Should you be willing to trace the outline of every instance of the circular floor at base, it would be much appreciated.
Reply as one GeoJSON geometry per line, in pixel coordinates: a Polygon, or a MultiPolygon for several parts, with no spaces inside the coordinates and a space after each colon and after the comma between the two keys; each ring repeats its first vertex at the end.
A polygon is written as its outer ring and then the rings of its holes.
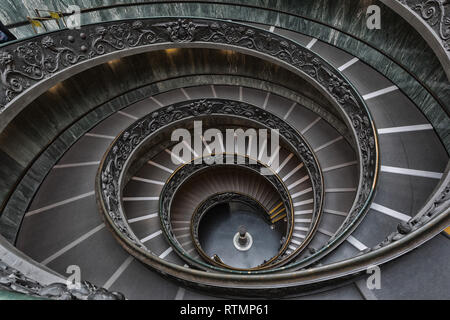
{"type": "Polygon", "coordinates": [[[282,243],[282,239],[285,234],[285,223],[277,223],[272,229],[270,222],[263,216],[267,214],[262,208],[259,210],[239,202],[229,202],[231,203],[219,204],[208,210],[201,220],[199,227],[199,238],[201,246],[208,256],[218,255],[223,262],[231,267],[240,268],[252,268],[262,264],[276,255],[281,248],[282,243]],[[251,235],[253,242],[250,249],[243,251],[238,250],[233,243],[233,239],[237,232],[240,226],[245,226],[247,232],[251,235]]]}

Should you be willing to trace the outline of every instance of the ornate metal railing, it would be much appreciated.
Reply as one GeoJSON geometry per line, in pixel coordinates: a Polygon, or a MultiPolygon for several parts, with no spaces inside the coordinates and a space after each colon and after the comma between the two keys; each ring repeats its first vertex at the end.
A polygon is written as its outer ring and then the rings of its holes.
{"type": "MultiPolygon", "coordinates": [[[[448,1],[438,0],[379,0],[393,10],[416,29],[434,52],[439,60],[449,80],[450,80],[450,30],[449,26],[450,16],[450,5],[448,1]]],[[[441,102],[442,107],[445,109],[446,105],[441,102]]]]}
{"type": "Polygon", "coordinates": [[[155,19],[129,20],[81,26],[81,30],[63,30],[12,43],[0,49],[0,115],[0,130],[33,99],[57,82],[93,66],[104,62],[117,56],[131,55],[140,52],[170,47],[202,47],[235,49],[261,57],[287,67],[311,81],[324,94],[329,97],[353,132],[360,165],[360,179],[355,201],[345,222],[324,249],[313,255],[310,259],[318,259],[338,245],[358,224],[366,212],[372,198],[378,175],[379,158],[376,131],[369,112],[363,100],[351,84],[341,73],[312,51],[290,40],[261,29],[232,22],[192,18],[177,19],[173,18],[157,18],[155,19]]]}
{"type": "MultiPolygon", "coordinates": [[[[380,265],[410,251],[428,240],[448,226],[450,222],[450,209],[448,196],[450,191],[450,162],[440,184],[416,217],[412,218],[414,220],[426,213],[432,212],[428,219],[424,219],[418,226],[409,232],[396,232],[390,236],[388,240],[384,241],[384,245],[378,246],[367,252],[350,259],[324,266],[316,267],[312,270],[303,270],[272,275],[268,274],[260,276],[232,275],[223,275],[198,271],[190,269],[186,270],[184,268],[162,260],[158,263],[159,271],[166,275],[170,275],[184,285],[196,287],[223,294],[234,296],[247,296],[256,297],[279,296],[298,292],[298,290],[313,290],[318,288],[318,284],[324,285],[333,284],[340,280],[344,281],[349,278],[365,271],[369,266],[380,265]]],[[[147,260],[143,257],[139,257],[151,265],[154,260],[147,260]]]]}
{"type": "Polygon", "coordinates": [[[408,7],[416,13],[434,32],[441,40],[442,46],[445,50],[450,51],[450,7],[448,1],[438,0],[397,0],[402,4],[408,7]]]}
{"type": "MultiPolygon", "coordinates": [[[[257,161],[252,162],[250,158],[232,154],[216,154],[204,158],[202,163],[191,162],[183,165],[176,170],[166,182],[160,194],[160,198],[159,215],[164,233],[172,246],[184,260],[191,264],[203,269],[209,269],[211,264],[216,266],[233,270],[243,270],[245,269],[234,268],[214,261],[205,255],[201,255],[212,264],[200,263],[189,255],[183,248],[173,231],[171,220],[171,206],[177,192],[189,179],[196,175],[204,172],[213,167],[224,166],[228,167],[232,166],[237,167],[244,168],[259,174],[262,168],[268,169],[265,165],[257,161]],[[210,165],[210,158],[216,159],[221,156],[223,164],[210,165]]],[[[276,260],[286,251],[291,239],[294,225],[293,216],[293,207],[292,200],[286,186],[278,176],[274,174],[260,177],[270,183],[279,195],[287,213],[287,224],[286,239],[277,255],[270,259],[263,265],[254,268],[246,269],[244,271],[257,270],[262,270],[273,266],[272,262],[276,260]]],[[[192,212],[191,226],[192,234],[192,239],[197,248],[201,247],[195,232],[198,228],[201,216],[192,212]]],[[[317,213],[316,218],[321,216],[317,213]]],[[[281,262],[280,260],[277,265],[281,262]]]]}
{"type": "MultiPolygon", "coordinates": [[[[314,205],[312,217],[313,224],[303,242],[301,247],[288,257],[283,259],[283,263],[295,257],[295,254],[308,244],[317,228],[321,216],[323,199],[323,179],[320,167],[312,149],[298,132],[281,119],[262,109],[246,103],[219,99],[205,99],[188,102],[182,102],[166,107],[161,108],[134,123],[119,136],[115,140],[105,155],[100,165],[96,182],[96,191],[101,211],[111,226],[126,243],[136,249],[147,250],[133,233],[126,221],[121,201],[121,196],[127,169],[132,163],[133,155],[138,153],[140,148],[145,146],[146,141],[150,141],[154,133],[158,133],[167,126],[193,119],[202,119],[202,117],[216,117],[239,118],[269,129],[277,129],[280,137],[304,164],[312,183],[314,205]]],[[[170,230],[169,207],[170,197],[166,197],[167,201],[160,205],[163,229],[170,230]]],[[[164,188],[176,188],[180,183],[169,178],[164,188]]],[[[196,166],[188,166],[185,168],[181,166],[180,172],[191,170],[196,166]]],[[[284,188],[278,190],[282,197],[284,188]]],[[[290,198],[287,191],[284,199],[290,198]]],[[[230,271],[215,268],[219,271],[230,271]]],[[[276,272],[275,268],[270,271],[276,272]]]]}
{"type": "Polygon", "coordinates": [[[86,281],[81,282],[72,286],[62,283],[55,283],[44,285],[26,276],[19,271],[9,266],[0,260],[0,290],[22,294],[38,298],[45,299],[70,300],[124,300],[125,298],[122,293],[109,291],[103,288],[100,288],[86,281]]]}
{"type": "MultiPolygon", "coordinates": [[[[17,106],[23,97],[38,85],[67,69],[81,63],[105,56],[111,53],[132,49],[141,45],[130,46],[124,39],[142,39],[143,28],[155,30],[155,20],[141,20],[141,26],[128,21],[122,23],[129,27],[124,29],[116,22],[101,25],[107,30],[95,32],[95,25],[83,27],[80,31],[62,31],[57,35],[52,33],[9,45],[0,51],[0,61],[3,92],[10,92],[1,98],[3,114],[17,106]],[[81,52],[90,52],[95,37],[104,39],[103,48],[97,54],[81,56],[81,52]],[[121,48],[116,48],[112,44],[126,44],[121,48]],[[44,41],[44,37],[50,37],[50,41],[44,41]],[[55,69],[55,58],[58,64],[55,69]]],[[[377,176],[378,158],[377,141],[372,121],[364,104],[354,89],[342,75],[313,53],[297,44],[259,29],[226,22],[215,23],[219,25],[219,29],[234,28],[237,36],[217,37],[217,44],[231,45],[246,50],[258,51],[270,58],[278,59],[309,77],[332,97],[350,123],[357,140],[358,151],[361,159],[361,177],[368,178],[367,186],[362,192],[362,197],[358,189],[358,198],[352,210],[353,215],[361,217],[372,196],[377,176]],[[305,59],[293,59],[291,54],[286,54],[285,43],[289,48],[289,53],[298,49],[297,57],[307,56],[305,59]],[[265,41],[250,41],[248,48],[240,42],[245,36],[252,39],[259,38],[265,41]]],[[[386,262],[426,241],[449,223],[448,193],[450,180],[448,173],[443,177],[442,192],[436,192],[431,200],[421,211],[423,213],[410,230],[406,232],[402,229],[381,246],[370,252],[343,262],[316,268],[314,275],[304,271],[290,272],[285,274],[262,277],[230,276],[224,277],[193,270],[187,270],[157,258],[144,256],[142,250],[138,248],[135,252],[139,259],[159,266],[159,271],[172,276],[186,283],[232,291],[234,287],[253,289],[279,288],[279,283],[289,283],[290,287],[313,284],[318,282],[345,276],[362,270],[369,264],[376,264],[386,262]]],[[[202,42],[198,37],[197,25],[199,21],[212,28],[212,21],[200,19],[192,19],[179,23],[175,33],[181,29],[186,33],[185,26],[194,23],[194,27],[189,30],[195,35],[192,39],[168,37],[168,27],[162,32],[166,34],[165,44],[180,46],[202,42]]],[[[173,19],[162,19],[167,24],[177,25],[177,21],[173,19]]],[[[112,196],[106,200],[114,206],[116,199],[112,196]]],[[[4,117],[1,123],[3,129],[9,118],[4,117]]],[[[149,46],[151,42],[145,42],[141,46],[149,46]]],[[[119,236],[119,241],[125,243],[125,239],[119,236]]],[[[347,225],[347,231],[352,229],[347,225]]]]}
{"type": "Polygon", "coordinates": [[[423,227],[430,221],[442,214],[447,217],[448,224],[450,224],[450,171],[450,161],[443,176],[443,177],[431,197],[423,208],[413,217],[409,221],[398,224],[396,231],[387,236],[385,240],[376,246],[374,249],[381,248],[391,243],[399,240],[411,233],[423,227]]]}

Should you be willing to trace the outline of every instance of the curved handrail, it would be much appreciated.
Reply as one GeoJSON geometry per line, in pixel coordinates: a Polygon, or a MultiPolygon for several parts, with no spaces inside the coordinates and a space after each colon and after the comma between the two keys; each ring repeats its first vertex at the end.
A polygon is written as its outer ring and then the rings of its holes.
{"type": "MultiPolygon", "coordinates": [[[[435,214],[435,219],[431,219],[431,221],[426,222],[418,229],[414,231],[416,236],[419,232],[423,239],[427,238],[431,234],[440,228],[444,223],[448,223],[448,206],[446,211],[442,211],[442,207],[440,205],[439,210],[439,214],[435,214]],[[433,230],[427,235],[425,234],[427,230],[433,230]]],[[[389,243],[386,247],[382,248],[385,249],[384,253],[387,253],[388,248],[390,250],[389,253],[393,253],[395,250],[394,245],[397,246],[400,244],[404,244],[411,240],[413,233],[411,233],[395,242],[389,243]]],[[[380,258],[380,260],[385,261],[389,259],[389,257],[384,257],[382,260],[379,255],[375,257],[375,256],[371,254],[371,258],[380,258]]],[[[168,269],[172,268],[172,270],[178,270],[168,265],[163,265],[168,269]]],[[[400,251],[404,252],[404,248],[400,251]]],[[[415,246],[411,245],[410,248],[415,246]]],[[[299,279],[294,277],[293,279],[299,279]]]]}
{"type": "MultiPolygon", "coordinates": [[[[312,183],[314,206],[312,219],[314,222],[301,246],[296,249],[296,254],[308,244],[317,228],[321,216],[323,200],[323,179],[320,166],[312,149],[300,134],[282,120],[264,110],[250,104],[214,98],[214,99],[195,100],[191,102],[182,102],[159,109],[134,123],[114,140],[100,163],[96,181],[96,191],[100,210],[112,228],[117,229],[129,246],[146,250],[129,227],[124,216],[122,204],[120,200],[127,168],[131,166],[131,160],[152,136],[154,132],[159,132],[169,125],[175,125],[183,121],[197,117],[216,116],[240,118],[263,126],[270,129],[277,129],[279,134],[304,164],[312,183]]],[[[295,254],[290,254],[285,260],[276,263],[277,265],[295,257],[295,254]]],[[[164,228],[169,222],[168,218],[162,224],[164,228]]],[[[275,272],[276,268],[270,271],[275,272]]],[[[169,212],[168,207],[165,212],[169,212]]]]}
{"type": "MultiPolygon", "coordinates": [[[[209,269],[211,265],[205,264],[198,261],[189,256],[181,246],[172,230],[171,219],[171,211],[172,201],[175,195],[185,182],[195,175],[205,170],[209,169],[208,158],[214,158],[221,157],[225,158],[223,164],[215,166],[231,166],[242,167],[258,173],[262,167],[267,168],[266,166],[258,161],[251,163],[250,159],[236,154],[214,154],[203,159],[206,161],[199,164],[192,163],[194,160],[179,167],[167,180],[161,192],[160,197],[159,216],[161,221],[161,225],[169,243],[173,246],[179,255],[190,263],[204,269],[209,269]],[[230,162],[226,158],[232,160],[233,164],[226,164],[230,162]]],[[[261,270],[269,267],[269,264],[279,258],[286,250],[290,242],[294,226],[294,213],[292,200],[286,186],[277,175],[268,175],[264,177],[277,191],[283,203],[287,209],[288,217],[288,226],[286,240],[276,256],[275,256],[262,266],[246,269],[227,267],[222,264],[212,263],[220,267],[224,267],[231,270],[248,271],[257,270],[261,270]]],[[[316,217],[317,219],[321,216],[317,213],[316,217]]],[[[194,244],[196,244],[196,238],[193,238],[194,244]]],[[[198,220],[195,224],[198,226],[198,220]]]]}
{"type": "Polygon", "coordinates": [[[42,265],[25,254],[15,247],[4,238],[0,234],[0,260],[4,263],[10,267],[15,269],[20,272],[25,276],[31,278],[36,281],[44,285],[47,285],[53,283],[66,283],[66,278],[47,267],[42,265]]]}
{"type": "Polygon", "coordinates": [[[450,15],[450,9],[447,9],[442,1],[434,0],[429,1],[419,0],[380,0],[387,6],[397,13],[416,29],[434,52],[442,65],[448,79],[450,80],[450,33],[447,26],[450,15]]]}
{"type": "MultiPolygon", "coordinates": [[[[225,191],[217,193],[211,195],[199,204],[194,211],[191,218],[190,231],[192,240],[195,248],[202,258],[213,264],[220,263],[213,258],[210,258],[203,249],[199,237],[199,228],[201,221],[208,211],[214,207],[220,204],[234,202],[240,202],[256,210],[263,209],[264,213],[264,218],[269,221],[269,208],[264,207],[262,203],[250,195],[234,191],[225,191]]],[[[256,267],[261,267],[269,263],[275,259],[273,258],[256,267]]],[[[230,268],[234,268],[227,265],[220,261],[225,267],[230,268]]],[[[282,251],[282,246],[276,256],[279,256],[282,251]]]]}
{"type": "MultiPolygon", "coordinates": [[[[349,221],[359,221],[367,211],[378,176],[379,157],[377,136],[374,123],[363,99],[346,78],[317,54],[295,42],[261,29],[236,23],[206,19],[188,18],[184,19],[159,18],[155,19],[129,20],[83,26],[80,30],[66,30],[35,37],[24,42],[13,43],[7,47],[8,51],[0,51],[0,64],[4,67],[0,77],[5,91],[0,91],[0,110],[3,110],[0,119],[0,129],[4,128],[15,112],[20,111],[29,100],[35,97],[51,84],[61,79],[65,70],[77,72],[106,60],[116,54],[123,56],[156,48],[179,47],[211,46],[219,48],[223,46],[246,52],[269,59],[288,68],[311,81],[319,90],[325,94],[336,107],[352,130],[355,138],[360,162],[360,179],[356,198],[349,215],[339,231],[351,232],[356,224],[349,221]]],[[[340,241],[332,241],[329,247],[335,247],[340,241]]]]}
{"type": "Polygon", "coordinates": [[[397,228],[397,231],[391,234],[383,241],[375,247],[375,249],[383,247],[402,238],[407,235],[419,229],[425,225],[431,220],[435,218],[440,214],[447,209],[447,215],[449,225],[450,223],[450,215],[449,217],[450,210],[450,160],[443,175],[443,176],[425,205],[420,209],[416,215],[412,217],[409,221],[400,223],[397,228]]]}
{"type": "Polygon", "coordinates": [[[324,255],[342,242],[345,236],[352,232],[367,211],[373,196],[378,174],[379,159],[378,150],[378,142],[374,123],[365,103],[359,94],[342,74],[313,52],[292,41],[260,29],[229,22],[221,22],[204,19],[156,19],[147,24],[140,20],[133,22],[100,26],[95,29],[90,48],[93,56],[101,55],[120,49],[129,51],[131,47],[159,43],[171,43],[177,46],[189,44],[203,46],[211,43],[215,45],[224,44],[237,50],[241,50],[265,57],[271,57],[278,63],[287,67],[312,81],[318,89],[328,96],[341,113],[345,120],[350,126],[355,137],[360,164],[360,179],[355,201],[344,223],[337,232],[338,236],[331,239],[323,249],[310,256],[305,263],[310,263],[324,255]]]}
{"type": "MultiPolygon", "coordinates": [[[[27,79],[32,82],[42,82],[46,78],[71,66],[93,61],[97,58],[108,58],[110,53],[119,52],[123,55],[131,54],[132,49],[141,48],[147,50],[157,43],[179,47],[188,46],[223,45],[265,57],[270,57],[279,64],[289,67],[294,71],[309,79],[324,93],[329,97],[351,127],[355,137],[360,160],[360,182],[356,199],[348,219],[340,231],[351,231],[357,223],[349,223],[349,220],[356,221],[364,215],[372,198],[375,185],[378,175],[378,143],[374,124],[364,102],[358,93],[342,74],[313,52],[292,41],[257,28],[234,23],[203,19],[174,19],[166,18],[129,21],[86,26],[80,31],[64,30],[57,33],[61,36],[60,47],[56,45],[55,40],[48,35],[42,36],[39,44],[34,37],[28,51],[23,44],[20,49],[14,52],[27,52],[26,58],[40,58],[35,67],[28,70],[40,76],[36,79],[27,79]],[[49,62],[43,65],[43,61],[49,62]]],[[[6,82],[10,87],[8,99],[11,99],[9,106],[14,102],[18,103],[25,88],[20,83],[24,74],[20,74],[6,82]]],[[[3,52],[4,61],[7,67],[7,74],[15,74],[15,61],[10,54],[3,52]]],[[[328,247],[335,247],[339,241],[332,241],[328,247]]]]}
{"type": "MultiPolygon", "coordinates": [[[[48,174],[51,167],[50,163],[46,162],[50,167],[44,168],[38,164],[48,150],[52,148],[52,144],[60,139],[69,128],[74,128],[78,122],[88,114],[95,112],[91,110],[81,116],[74,122],[66,126],[57,136],[53,137],[46,147],[37,154],[20,175],[15,185],[14,189],[11,189],[5,199],[0,205],[0,230],[10,243],[14,243],[19,227],[18,222],[22,220],[24,214],[31,200],[32,195],[31,193],[25,200],[22,196],[26,178],[33,169],[37,169],[41,172],[36,177],[36,172],[32,173],[34,184],[32,188],[34,193],[38,185],[42,180],[44,175],[48,174]],[[13,226],[7,217],[11,217],[12,210],[17,220],[13,219],[13,226]],[[20,202],[13,201],[17,197],[21,198],[20,202]],[[6,234],[5,230],[8,230],[6,234]]],[[[329,113],[324,113],[317,104],[312,103],[312,101],[301,101],[297,98],[293,100],[304,107],[311,110],[319,115],[336,129],[350,144],[348,133],[348,129],[340,122],[336,123],[337,119],[329,113]]],[[[152,94],[143,91],[148,84],[145,85],[134,89],[116,97],[101,105],[100,107],[118,100],[125,95],[129,96],[127,105],[147,99],[152,94]],[[137,92],[141,93],[139,99],[133,95],[137,92]]],[[[192,86],[209,84],[209,80],[205,80],[203,75],[199,77],[190,75],[185,77],[191,81],[195,78],[195,85],[191,84],[186,87],[192,86]]],[[[230,84],[230,75],[226,76],[213,75],[215,84],[220,84],[225,81],[223,84],[230,84]]],[[[283,87],[272,82],[272,86],[266,87],[265,91],[280,95],[279,89],[283,87]]],[[[54,153],[51,163],[56,164],[68,146],[62,149],[59,148],[57,153],[54,153]]],[[[80,137],[70,135],[70,139],[64,141],[75,141],[80,137]]],[[[163,80],[170,83],[176,79],[182,79],[178,77],[163,80]]],[[[159,93],[167,92],[172,89],[160,88],[159,93]]],[[[248,77],[239,76],[238,80],[242,81],[247,81],[248,77]]],[[[246,83],[243,87],[250,85],[250,88],[260,88],[246,83]]],[[[283,93],[281,96],[287,97],[283,93]]],[[[89,131],[85,128],[84,132],[89,131]]],[[[249,78],[259,81],[255,78],[249,78]]],[[[28,185],[26,189],[30,190],[28,185]]],[[[180,85],[184,88],[187,86],[180,85]]],[[[114,111],[110,110],[110,114],[114,111]]],[[[155,80],[150,83],[155,83],[155,80]]]]}
{"type": "Polygon", "coordinates": [[[37,298],[47,299],[68,300],[125,300],[125,296],[121,293],[107,290],[103,288],[100,288],[86,281],[81,282],[76,286],[71,286],[69,282],[60,282],[60,281],[48,284],[37,281],[33,278],[31,278],[15,268],[7,264],[0,259],[0,290],[18,293],[37,298]]]}
{"type": "MultiPolygon", "coordinates": [[[[360,255],[340,262],[305,270],[275,274],[266,274],[250,276],[242,275],[228,275],[204,272],[181,267],[160,259],[158,266],[155,270],[164,274],[169,274],[182,284],[196,286],[200,289],[207,289],[211,292],[219,292],[230,295],[249,296],[264,296],[294,293],[301,289],[306,290],[316,288],[317,282],[327,284],[356,275],[366,270],[369,266],[378,265],[388,262],[414,249],[430,239],[447,227],[450,222],[450,209],[448,196],[450,191],[450,161],[446,171],[433,195],[419,212],[433,212],[420,226],[405,234],[396,231],[385,244],[360,255]]],[[[149,260],[141,255],[137,254],[138,259],[150,265],[157,260],[153,257],[149,260]]]]}
{"type": "MultiPolygon", "coordinates": [[[[306,16],[300,13],[291,12],[277,8],[263,7],[246,3],[236,3],[212,1],[208,1],[203,3],[238,6],[251,9],[261,9],[275,13],[292,15],[294,17],[308,21],[324,27],[329,28],[345,35],[362,43],[376,52],[380,53],[392,61],[403,70],[417,82],[443,107],[442,99],[436,96],[436,93],[410,70],[403,65],[402,61],[385,52],[367,40],[358,37],[344,29],[317,18],[306,16]]],[[[118,3],[87,8],[82,8],[80,13],[82,14],[117,8],[121,8],[125,7],[134,6],[157,5],[162,3],[166,4],[167,0],[163,1],[145,1],[130,3],[118,3]]],[[[449,71],[447,71],[448,61],[445,60],[445,52],[442,54],[436,51],[433,45],[429,43],[432,48],[435,52],[449,78],[449,71]]],[[[407,0],[380,0],[386,5],[397,12],[396,7],[402,6],[395,2],[404,2],[407,0]]],[[[15,28],[29,24],[28,20],[19,21],[6,25],[7,28],[15,28]]],[[[181,1],[175,0],[171,0],[172,3],[182,3],[198,2],[197,0],[181,1]]],[[[411,19],[406,19],[409,24],[411,19]]],[[[142,19],[146,17],[138,17],[142,19]]],[[[424,40],[428,42],[428,38],[424,40]]],[[[416,27],[413,22],[413,27],[416,27]]],[[[244,21],[234,20],[237,21],[242,22],[244,21]]],[[[15,41],[22,41],[21,40],[14,40],[15,41]]]]}
{"type": "MultiPolygon", "coordinates": [[[[291,67],[311,79],[325,92],[331,97],[337,106],[341,107],[347,121],[352,124],[352,130],[357,138],[358,150],[361,161],[360,168],[360,173],[367,188],[358,189],[358,193],[362,194],[356,199],[352,218],[359,218],[363,216],[373,194],[373,190],[378,173],[378,149],[376,136],[373,123],[364,103],[356,91],[339,72],[335,70],[315,54],[293,42],[259,29],[226,22],[213,23],[209,20],[201,19],[192,19],[193,26],[190,30],[189,23],[186,31],[186,21],[174,21],[166,18],[166,24],[162,31],[165,36],[164,42],[179,45],[189,43],[195,45],[198,39],[205,41],[209,38],[203,38],[197,32],[197,27],[194,22],[200,21],[204,24],[199,29],[205,28],[210,33],[219,33],[218,37],[210,38],[213,42],[244,50],[258,51],[263,55],[277,59],[279,63],[291,67]],[[181,29],[185,32],[191,31],[194,36],[200,37],[182,42],[176,34],[181,29]],[[175,30],[176,39],[171,39],[167,26],[175,30]],[[243,39],[248,40],[244,44],[239,42],[243,39]],[[230,32],[232,36],[227,38],[230,32]]],[[[126,39],[132,31],[136,35],[142,35],[142,28],[135,24],[133,29],[129,23],[129,29],[125,29],[125,37],[123,33],[115,34],[119,39],[119,44],[123,44],[119,38],[126,39]]],[[[106,36],[111,36],[115,31],[100,29],[93,33],[97,40],[102,40],[106,36]]],[[[55,49],[54,43],[48,42],[48,50],[55,49]]],[[[117,51],[108,47],[109,53],[117,51]]],[[[350,230],[349,225],[345,225],[344,230],[350,230]]],[[[100,56],[106,56],[108,52],[102,52],[100,56]]],[[[122,50],[130,50],[129,46],[122,50]]],[[[120,29],[119,25],[114,25],[118,28],[111,29],[120,29]]],[[[105,39],[109,41],[114,38],[105,39]]],[[[149,28],[155,27],[152,24],[149,28]]],[[[78,45],[80,41],[77,37],[78,45]]]]}

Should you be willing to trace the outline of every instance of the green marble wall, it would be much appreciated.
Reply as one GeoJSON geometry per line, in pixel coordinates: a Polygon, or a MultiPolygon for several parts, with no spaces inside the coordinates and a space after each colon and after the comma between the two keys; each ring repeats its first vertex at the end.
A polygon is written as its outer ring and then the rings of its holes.
{"type": "Polygon", "coordinates": [[[0,300],[46,300],[46,299],[27,295],[14,292],[10,291],[2,290],[1,289],[0,287],[0,300]]]}

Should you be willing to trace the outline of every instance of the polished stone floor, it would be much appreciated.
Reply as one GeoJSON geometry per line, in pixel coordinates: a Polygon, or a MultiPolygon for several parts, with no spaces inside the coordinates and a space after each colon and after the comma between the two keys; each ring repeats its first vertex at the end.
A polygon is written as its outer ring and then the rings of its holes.
{"type": "Polygon", "coordinates": [[[235,202],[228,204],[219,204],[210,209],[201,220],[199,231],[199,238],[203,249],[209,256],[218,255],[223,262],[230,266],[238,268],[250,268],[258,266],[276,255],[280,249],[281,245],[281,241],[284,234],[283,222],[279,223],[272,229],[269,221],[264,218],[265,213],[262,209],[258,211],[246,205],[235,202]],[[245,251],[241,251],[236,248],[233,243],[233,238],[238,231],[240,226],[244,226],[252,237],[253,243],[249,250],[245,251]]]}

